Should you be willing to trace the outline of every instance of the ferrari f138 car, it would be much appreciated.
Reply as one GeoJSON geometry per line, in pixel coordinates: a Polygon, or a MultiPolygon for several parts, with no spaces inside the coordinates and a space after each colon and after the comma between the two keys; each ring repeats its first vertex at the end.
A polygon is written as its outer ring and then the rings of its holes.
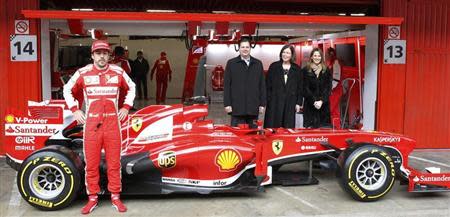
{"type": "MultiPolygon", "coordinates": [[[[204,104],[180,105],[156,105],[146,107],[132,114],[121,124],[122,144],[122,194],[166,194],[180,192],[194,192],[204,194],[220,192],[264,191],[264,186],[274,183],[295,184],[312,184],[318,182],[310,175],[299,181],[283,179],[277,170],[280,166],[291,163],[319,159],[330,159],[338,163],[337,176],[341,187],[355,199],[361,201],[375,201],[381,198],[391,190],[396,179],[408,184],[410,192],[450,191],[450,173],[439,173],[438,168],[431,168],[422,173],[408,166],[408,157],[415,146],[415,140],[404,136],[385,132],[323,129],[263,129],[260,124],[259,129],[249,129],[245,125],[238,127],[232,127],[225,125],[215,125],[212,120],[205,119],[208,114],[208,106],[204,104]]],[[[29,103],[28,114],[22,115],[17,112],[10,111],[5,118],[5,127],[7,164],[18,171],[17,184],[22,197],[31,205],[43,210],[56,210],[68,206],[84,189],[83,127],[76,125],[71,113],[66,107],[64,101],[51,101],[44,103],[29,103]]],[[[101,163],[101,185],[106,194],[106,164],[101,163]]]]}

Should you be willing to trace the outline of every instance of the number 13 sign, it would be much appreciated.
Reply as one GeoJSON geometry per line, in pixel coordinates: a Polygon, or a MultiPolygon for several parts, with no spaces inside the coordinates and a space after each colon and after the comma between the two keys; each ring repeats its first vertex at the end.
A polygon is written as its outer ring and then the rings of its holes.
{"type": "Polygon", "coordinates": [[[37,39],[36,35],[11,35],[10,38],[10,56],[11,61],[37,61],[37,39]]]}
{"type": "Polygon", "coordinates": [[[406,40],[385,40],[384,43],[384,51],[383,49],[384,55],[384,64],[405,64],[406,60],[406,40]]]}

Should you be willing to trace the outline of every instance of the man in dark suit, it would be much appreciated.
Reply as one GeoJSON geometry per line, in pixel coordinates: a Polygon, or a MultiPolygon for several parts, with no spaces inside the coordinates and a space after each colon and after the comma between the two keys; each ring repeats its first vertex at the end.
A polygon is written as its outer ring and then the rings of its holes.
{"type": "Polygon", "coordinates": [[[135,61],[133,61],[133,65],[132,70],[133,68],[133,74],[135,78],[136,82],[138,95],[138,99],[142,99],[142,92],[144,92],[144,96],[146,100],[148,99],[147,82],[147,77],[149,70],[149,64],[147,60],[143,57],[143,53],[142,51],[138,51],[137,53],[137,57],[135,61]]]}
{"type": "Polygon", "coordinates": [[[229,114],[231,114],[231,126],[238,126],[238,124],[248,124],[250,128],[256,128],[257,126],[255,122],[258,118],[258,113],[263,113],[266,105],[266,89],[262,62],[254,57],[250,56],[251,47],[250,46],[250,41],[246,38],[244,38],[239,41],[239,51],[240,55],[227,61],[224,77],[224,103],[225,111],[229,114]]]}

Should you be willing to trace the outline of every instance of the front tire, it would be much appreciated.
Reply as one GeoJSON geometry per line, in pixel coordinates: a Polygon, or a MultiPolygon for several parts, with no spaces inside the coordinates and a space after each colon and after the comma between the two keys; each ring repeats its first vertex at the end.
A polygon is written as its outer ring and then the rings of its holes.
{"type": "Polygon", "coordinates": [[[392,189],[395,178],[395,172],[396,174],[394,163],[391,157],[385,149],[375,145],[365,144],[358,147],[349,149],[342,153],[339,160],[340,169],[338,174],[341,187],[355,199],[355,200],[367,202],[371,201],[375,201],[383,197],[392,189]]]}
{"type": "Polygon", "coordinates": [[[80,173],[78,168],[72,160],[64,154],[55,150],[46,150],[30,155],[22,164],[17,176],[17,182],[19,191],[24,199],[31,205],[42,210],[56,210],[61,209],[69,205],[76,197],[80,190],[80,173]]]}

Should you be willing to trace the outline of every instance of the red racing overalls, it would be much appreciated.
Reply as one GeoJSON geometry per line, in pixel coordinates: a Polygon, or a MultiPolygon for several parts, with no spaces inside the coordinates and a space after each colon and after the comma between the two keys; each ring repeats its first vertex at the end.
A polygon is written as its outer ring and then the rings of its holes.
{"type": "Polygon", "coordinates": [[[106,158],[108,185],[108,191],[112,193],[121,193],[121,166],[120,162],[121,148],[121,140],[120,123],[118,119],[118,108],[122,105],[120,97],[121,93],[124,97],[123,108],[129,109],[133,106],[133,102],[135,95],[135,85],[125,71],[121,68],[115,65],[109,64],[106,69],[102,70],[97,69],[92,63],[80,69],[76,72],[64,87],[64,97],[68,106],[73,113],[80,108],[78,103],[82,103],[83,99],[74,99],[82,91],[86,105],[86,122],[84,126],[84,144],[83,148],[85,161],[85,181],[88,195],[97,194],[100,192],[99,179],[100,179],[99,170],[102,149],[104,149],[106,158]]]}
{"type": "Polygon", "coordinates": [[[172,73],[169,62],[165,56],[164,56],[155,61],[154,65],[151,71],[151,79],[153,79],[153,76],[156,70],[156,104],[165,103],[167,87],[168,83],[171,79],[171,73],[172,73]]]}

